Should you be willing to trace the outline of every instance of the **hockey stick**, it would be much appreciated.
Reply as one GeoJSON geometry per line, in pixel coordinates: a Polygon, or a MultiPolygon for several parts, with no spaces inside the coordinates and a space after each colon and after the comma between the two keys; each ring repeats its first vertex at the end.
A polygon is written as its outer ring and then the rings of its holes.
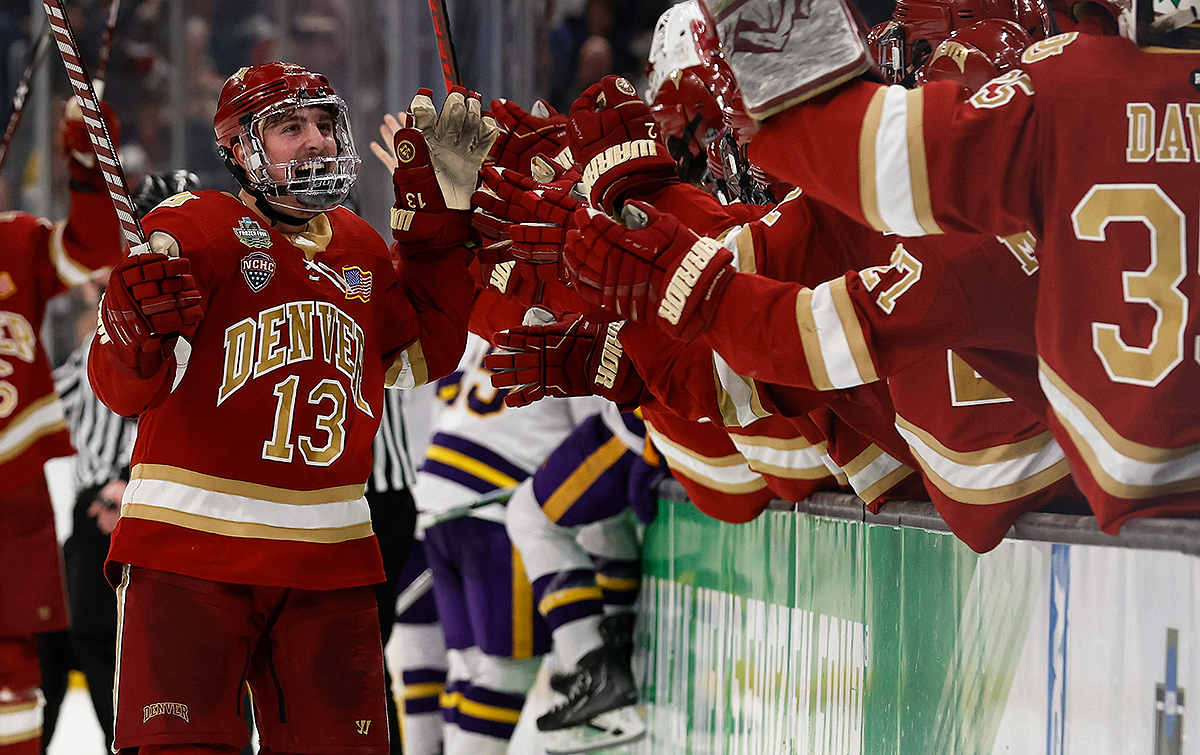
{"type": "Polygon", "coordinates": [[[114,143],[100,112],[100,108],[92,82],[84,67],[77,42],[69,23],[61,0],[43,0],[43,4],[70,80],[75,91],[75,97],[82,111],[85,124],[125,238],[130,247],[130,255],[149,251],[144,232],[136,213],[122,168],[117,157],[114,143]]]}
{"type": "Polygon", "coordinates": [[[475,510],[491,504],[507,501],[515,490],[515,486],[495,490],[480,497],[466,504],[437,512],[422,513],[418,516],[417,527],[419,531],[423,531],[434,525],[466,516],[475,510]]]}
{"type": "Polygon", "coordinates": [[[396,616],[402,615],[425,594],[433,587],[433,576],[431,568],[427,568],[419,575],[398,595],[395,610],[396,616]]]}
{"type": "Polygon", "coordinates": [[[33,75],[38,69],[48,47],[51,37],[51,31],[48,24],[42,30],[32,48],[25,67],[13,98],[12,107],[0,146],[0,168],[2,168],[7,156],[11,144],[23,116],[24,108],[33,75]]]}
{"type": "Polygon", "coordinates": [[[455,86],[462,86],[462,81],[450,31],[449,20],[445,0],[428,0],[437,44],[443,72],[447,94],[455,86]]]}
{"type": "Polygon", "coordinates": [[[103,92],[116,24],[120,6],[120,0],[110,0],[109,12],[104,33],[102,37],[98,54],[97,63],[93,79],[98,99],[103,99],[103,92]]]}

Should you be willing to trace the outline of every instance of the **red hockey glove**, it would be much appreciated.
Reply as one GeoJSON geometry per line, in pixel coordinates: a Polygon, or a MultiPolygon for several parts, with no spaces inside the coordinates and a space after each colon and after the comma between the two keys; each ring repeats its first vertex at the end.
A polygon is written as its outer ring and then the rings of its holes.
{"type": "Polygon", "coordinates": [[[612,211],[622,199],[644,196],[678,180],[675,163],[666,146],[659,138],[657,125],[649,109],[637,96],[632,84],[626,79],[611,75],[586,90],[574,103],[569,114],[568,129],[572,152],[581,168],[585,190],[593,206],[607,212],[612,211]]]}
{"type": "Polygon", "coordinates": [[[501,350],[485,357],[484,367],[493,372],[492,383],[497,388],[511,388],[504,400],[509,407],[522,406],[547,396],[556,397],[599,395],[614,401],[624,410],[635,408],[649,396],[644,382],[624,353],[618,337],[622,323],[594,324],[573,313],[552,324],[517,327],[496,333],[493,340],[501,350]]]}
{"type": "Polygon", "coordinates": [[[504,298],[518,303],[527,308],[539,304],[542,280],[539,276],[558,275],[558,266],[534,265],[514,260],[498,247],[509,245],[507,240],[481,248],[478,253],[481,283],[487,288],[499,294],[504,298]]]}
{"type": "MultiPolygon", "coordinates": [[[[573,222],[573,213],[582,203],[571,192],[574,176],[568,173],[557,177],[556,183],[542,184],[510,170],[488,168],[483,171],[483,187],[474,194],[473,201],[477,208],[473,222],[478,230],[488,237],[511,240],[512,244],[506,250],[510,258],[537,264],[558,264],[566,232],[573,222]]],[[[548,164],[539,156],[534,163],[548,164]]]]}
{"type": "Polygon", "coordinates": [[[571,162],[569,143],[566,132],[567,116],[557,112],[544,100],[539,100],[528,112],[509,100],[497,99],[490,102],[490,110],[502,131],[491,151],[485,164],[514,170],[530,176],[530,162],[535,155],[543,154],[568,166],[571,162]]]}
{"type": "MultiPolygon", "coordinates": [[[[106,189],[105,180],[96,160],[81,110],[73,97],[68,104],[61,126],[62,141],[70,179],[75,189],[100,190],[106,189]]],[[[115,146],[120,146],[121,126],[114,109],[106,102],[100,102],[101,113],[115,146]]]]}
{"type": "Polygon", "coordinates": [[[119,362],[140,378],[147,378],[157,373],[173,348],[175,337],[181,333],[190,337],[205,314],[203,299],[190,273],[190,261],[185,258],[171,258],[155,252],[124,257],[113,270],[100,305],[101,342],[110,341],[119,362]]]}
{"type": "Polygon", "coordinates": [[[391,213],[392,236],[398,242],[394,249],[401,257],[465,245],[472,240],[471,213],[466,210],[452,210],[447,207],[437,180],[427,144],[421,132],[414,127],[400,128],[394,135],[393,144],[398,163],[393,175],[395,201],[391,213]]]}
{"type": "Polygon", "coordinates": [[[591,304],[617,316],[634,320],[653,320],[670,335],[681,340],[691,341],[708,329],[723,294],[734,273],[732,253],[714,240],[698,236],[680,223],[674,216],[660,212],[644,202],[632,201],[627,203],[622,213],[627,225],[622,225],[603,214],[589,209],[577,211],[575,217],[577,229],[569,233],[564,249],[564,260],[568,275],[583,298],[591,304]]]}

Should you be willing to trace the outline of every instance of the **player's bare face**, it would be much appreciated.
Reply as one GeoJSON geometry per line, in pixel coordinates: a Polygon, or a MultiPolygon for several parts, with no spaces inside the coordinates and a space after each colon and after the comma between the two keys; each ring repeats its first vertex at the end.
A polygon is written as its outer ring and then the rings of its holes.
{"type": "MultiPolygon", "coordinates": [[[[333,157],[337,155],[334,118],[326,109],[314,107],[294,109],[267,119],[262,128],[261,138],[270,163],[284,163],[294,160],[304,160],[320,157],[333,157]]],[[[270,167],[267,173],[277,180],[284,179],[282,172],[270,167]]]]}

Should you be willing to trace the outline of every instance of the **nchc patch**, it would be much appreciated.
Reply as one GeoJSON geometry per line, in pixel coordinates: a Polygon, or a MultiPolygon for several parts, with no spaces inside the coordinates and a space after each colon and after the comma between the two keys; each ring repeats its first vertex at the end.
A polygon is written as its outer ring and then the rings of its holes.
{"type": "Polygon", "coordinates": [[[256,251],[247,255],[240,260],[240,269],[250,289],[256,293],[261,292],[268,284],[275,272],[276,264],[272,257],[265,253],[256,251]]]}
{"type": "Polygon", "coordinates": [[[358,299],[364,302],[369,302],[371,295],[372,280],[373,276],[371,272],[362,270],[359,266],[347,266],[342,268],[342,273],[347,286],[345,293],[346,299],[358,299]]]}
{"type": "Polygon", "coordinates": [[[244,245],[253,249],[263,249],[270,248],[273,244],[268,231],[264,229],[256,222],[247,217],[243,217],[239,222],[237,227],[232,229],[234,233],[244,245]]]}

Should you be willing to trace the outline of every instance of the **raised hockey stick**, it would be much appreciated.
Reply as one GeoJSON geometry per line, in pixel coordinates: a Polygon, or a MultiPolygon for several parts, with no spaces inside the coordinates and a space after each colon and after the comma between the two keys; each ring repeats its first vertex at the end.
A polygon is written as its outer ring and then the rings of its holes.
{"type": "Polygon", "coordinates": [[[447,93],[455,86],[462,86],[462,81],[450,31],[449,20],[445,0],[428,0],[437,44],[443,72],[447,93]]]}
{"type": "Polygon", "coordinates": [[[50,27],[48,25],[43,28],[31,50],[24,70],[13,97],[12,107],[0,145],[0,168],[2,168],[8,154],[10,146],[23,116],[24,108],[33,75],[39,67],[49,45],[51,37],[50,27]]]}
{"type": "Polygon", "coordinates": [[[117,156],[114,143],[100,112],[100,108],[94,87],[84,67],[77,42],[69,23],[61,0],[43,0],[43,5],[83,116],[87,131],[102,172],[126,241],[130,247],[130,254],[139,254],[149,251],[144,232],[138,219],[125,176],[117,156]]]}
{"type": "Polygon", "coordinates": [[[103,99],[103,89],[110,57],[116,24],[120,6],[120,0],[111,0],[105,30],[101,39],[93,80],[96,90],[98,99],[103,99]]]}

